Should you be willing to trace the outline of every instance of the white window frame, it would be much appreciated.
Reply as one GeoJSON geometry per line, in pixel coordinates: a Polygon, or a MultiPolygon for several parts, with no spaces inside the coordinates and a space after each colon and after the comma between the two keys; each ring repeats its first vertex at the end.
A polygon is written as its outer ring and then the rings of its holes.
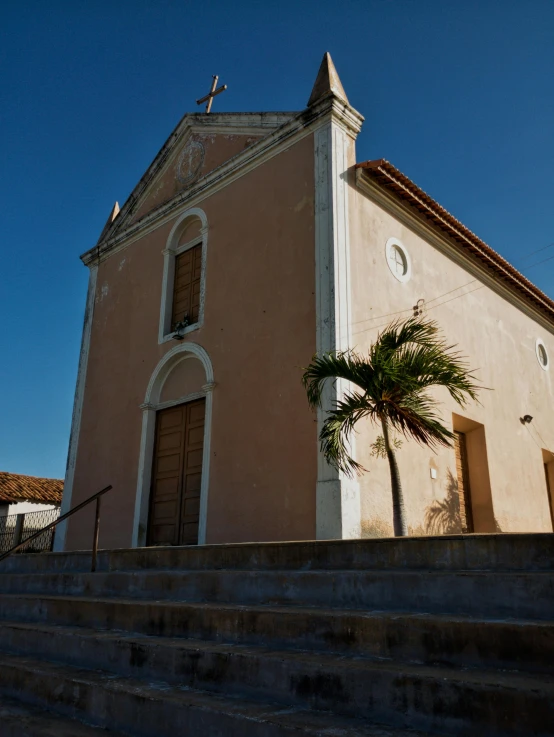
{"type": "Polygon", "coordinates": [[[199,208],[191,208],[182,213],[175,223],[168,237],[165,248],[162,252],[164,259],[158,343],[163,344],[173,339],[174,333],[171,328],[176,257],[187,250],[201,244],[202,248],[201,261],[200,300],[198,320],[180,331],[180,335],[185,335],[199,329],[203,325],[204,317],[206,258],[208,234],[208,223],[204,211],[199,208]],[[180,236],[192,219],[201,221],[200,236],[178,246],[180,236]]]}
{"type": "Polygon", "coordinates": [[[404,283],[408,282],[410,280],[412,273],[412,268],[411,259],[408,251],[402,242],[396,238],[389,238],[386,243],[385,250],[385,256],[388,267],[391,273],[399,282],[404,283]],[[392,268],[391,263],[391,254],[394,247],[400,250],[406,260],[406,273],[402,275],[398,274],[395,269],[392,268]]]}
{"type": "Polygon", "coordinates": [[[535,345],[535,350],[538,363],[542,370],[548,371],[550,366],[550,357],[548,351],[544,342],[541,338],[537,338],[535,345]],[[542,347],[546,356],[546,364],[544,365],[541,360],[540,347],[542,347]]]}

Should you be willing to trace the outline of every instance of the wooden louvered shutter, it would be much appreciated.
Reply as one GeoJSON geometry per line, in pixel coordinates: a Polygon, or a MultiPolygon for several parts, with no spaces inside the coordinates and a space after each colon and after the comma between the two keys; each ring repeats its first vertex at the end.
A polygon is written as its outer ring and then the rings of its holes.
{"type": "Polygon", "coordinates": [[[454,446],[455,450],[458,490],[460,510],[460,518],[462,529],[462,533],[470,533],[474,532],[470,487],[466,440],[465,434],[460,432],[454,431],[454,446]]]}
{"type": "Polygon", "coordinates": [[[202,245],[198,244],[178,255],[175,261],[175,272],[173,298],[172,321],[172,329],[175,329],[175,325],[187,318],[189,324],[197,323],[199,318],[202,245]]]}

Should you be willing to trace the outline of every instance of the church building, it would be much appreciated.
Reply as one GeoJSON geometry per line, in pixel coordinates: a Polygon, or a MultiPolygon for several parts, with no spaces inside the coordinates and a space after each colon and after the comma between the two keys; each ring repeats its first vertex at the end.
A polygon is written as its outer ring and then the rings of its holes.
{"type": "MultiPolygon", "coordinates": [[[[109,484],[114,488],[103,497],[100,536],[101,548],[388,536],[392,534],[392,505],[388,462],[370,453],[379,430],[368,422],[359,424],[353,453],[367,471],[353,480],[325,464],[317,438],[327,410],[346,389],[339,381],[328,389],[322,410],[311,412],[300,378],[315,353],[352,348],[363,354],[389,321],[418,314],[437,321],[449,343],[456,344],[486,390],[461,412],[444,390],[437,391],[445,423],[457,434],[454,447],[433,451],[406,439],[397,453],[410,534],[552,531],[554,483],[554,302],[386,159],[358,162],[355,143],[364,119],[350,104],[329,55],[325,55],[305,110],[297,112],[186,113],[120,210],[116,204],[96,245],[81,256],[90,275],[62,506],[62,514],[109,484]]],[[[58,550],[90,549],[95,510],[90,506],[59,526],[54,547],[58,550]]]]}

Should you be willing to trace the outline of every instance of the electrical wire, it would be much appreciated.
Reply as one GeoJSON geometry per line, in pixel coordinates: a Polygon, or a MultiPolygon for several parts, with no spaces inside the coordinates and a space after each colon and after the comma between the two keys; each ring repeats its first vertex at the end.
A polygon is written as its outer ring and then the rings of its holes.
{"type": "MultiPolygon", "coordinates": [[[[425,301],[425,309],[430,310],[443,305],[447,303],[483,288],[485,284],[445,301],[435,304],[431,304],[452,293],[472,284],[479,280],[474,279],[458,287],[431,299],[425,301]]],[[[363,319],[353,323],[353,326],[402,314],[414,311],[412,307],[397,311],[363,319]]],[[[385,327],[388,323],[369,326],[368,327],[353,331],[353,335],[358,335],[368,331],[385,327]]],[[[554,260],[554,256],[550,256],[528,266],[521,270],[523,272],[547,262],[554,260]]],[[[554,246],[554,242],[550,244],[530,253],[526,258],[543,251],[554,246]]]]}
{"type": "Polygon", "coordinates": [[[540,439],[543,445],[543,447],[545,450],[549,450],[547,444],[541,434],[536,423],[536,421],[534,424],[534,428],[540,439]]]}
{"type": "MultiPolygon", "coordinates": [[[[486,286],[482,285],[474,289],[456,296],[427,308],[429,310],[430,310],[443,305],[479,290],[486,286]]],[[[353,331],[353,335],[357,335],[373,330],[388,326],[388,323],[384,323],[376,326],[371,326],[357,331],[353,331]]],[[[433,301],[447,295],[457,290],[454,289],[430,301],[433,301]]],[[[457,288],[458,290],[478,280],[473,280],[470,282],[457,288]]],[[[414,308],[410,308],[403,311],[412,311],[414,308]]],[[[384,315],[381,317],[385,317],[388,315],[384,315]]],[[[428,303],[426,301],[426,308],[428,303]]]]}
{"type": "MultiPolygon", "coordinates": [[[[393,312],[367,318],[352,323],[352,326],[371,321],[380,320],[387,317],[391,317],[412,311],[413,307],[403,309],[393,312]]],[[[451,293],[463,288],[477,281],[477,278],[467,283],[440,295],[425,302],[426,307],[432,303],[451,293]]],[[[554,242],[533,251],[526,255],[523,259],[523,261],[538,253],[542,252],[550,248],[554,247],[554,242]]],[[[520,269],[523,272],[549,261],[554,260],[554,256],[549,256],[548,258],[540,260],[540,261],[520,269]]],[[[355,331],[359,333],[364,331],[355,331]]],[[[432,309],[430,306],[428,309],[432,309]]],[[[469,294],[470,292],[465,293],[469,294]]],[[[478,290],[470,290],[474,291],[478,290]]]]}
{"type": "MultiPolygon", "coordinates": [[[[378,320],[406,312],[412,312],[413,307],[409,307],[402,310],[373,317],[367,318],[363,320],[356,321],[353,325],[355,325],[373,320],[378,320]]],[[[436,297],[425,301],[426,305],[430,304],[435,301],[439,299],[467,286],[477,281],[476,279],[475,279],[451,290],[436,297]]]]}
{"type": "Polygon", "coordinates": [[[430,310],[443,305],[460,297],[462,297],[472,293],[481,289],[485,287],[485,285],[481,285],[481,286],[469,291],[462,294],[440,303],[436,305],[434,305],[428,308],[430,310]]]}
{"type": "MultiPolygon", "coordinates": [[[[536,250],[531,252],[525,256],[524,256],[522,260],[524,261],[526,260],[537,253],[539,253],[550,248],[554,247],[554,242],[552,242],[547,245],[536,250]]],[[[519,262],[521,263],[521,259],[519,262]]]]}
{"type": "Polygon", "coordinates": [[[537,447],[538,448],[542,451],[542,449],[538,443],[537,442],[530,430],[529,426],[526,423],[525,426],[529,434],[529,435],[537,447]]]}
{"type": "Polygon", "coordinates": [[[554,256],[551,256],[536,263],[524,268],[525,269],[521,269],[522,272],[528,271],[529,269],[534,268],[534,267],[549,261],[554,260],[554,256]]]}

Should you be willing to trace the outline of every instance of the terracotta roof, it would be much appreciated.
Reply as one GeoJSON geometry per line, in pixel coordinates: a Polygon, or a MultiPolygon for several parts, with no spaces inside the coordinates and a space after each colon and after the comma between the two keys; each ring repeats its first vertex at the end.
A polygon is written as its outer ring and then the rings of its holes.
{"type": "Polygon", "coordinates": [[[42,478],[4,472],[0,472],[0,502],[9,503],[15,503],[21,501],[30,501],[35,502],[61,504],[64,481],[60,479],[42,478]]]}
{"type": "Polygon", "coordinates": [[[426,220],[441,230],[480,263],[513,290],[531,304],[554,323],[554,302],[507,261],[454,217],[386,159],[378,159],[357,164],[355,168],[364,170],[367,176],[392,192],[399,198],[414,208],[426,220]]]}

